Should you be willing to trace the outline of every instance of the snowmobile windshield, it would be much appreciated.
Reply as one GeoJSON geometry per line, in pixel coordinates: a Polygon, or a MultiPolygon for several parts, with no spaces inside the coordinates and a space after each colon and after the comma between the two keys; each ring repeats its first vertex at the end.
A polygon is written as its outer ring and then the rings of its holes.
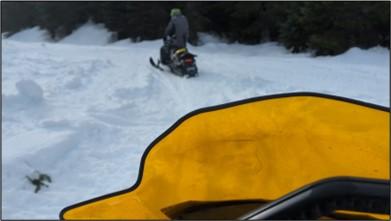
{"type": "MultiPolygon", "coordinates": [[[[255,98],[194,111],[183,117],[160,136],[147,148],[141,160],[139,177],[135,184],[128,189],[100,197],[65,208],[60,215],[62,219],[170,219],[180,207],[191,202],[211,203],[222,202],[236,202],[242,206],[235,215],[243,213],[252,208],[277,199],[307,184],[330,177],[345,176],[389,180],[389,171],[390,121],[388,108],[339,97],[312,93],[294,93],[255,98]]],[[[231,208],[232,203],[225,203],[226,208],[231,208]]]]}

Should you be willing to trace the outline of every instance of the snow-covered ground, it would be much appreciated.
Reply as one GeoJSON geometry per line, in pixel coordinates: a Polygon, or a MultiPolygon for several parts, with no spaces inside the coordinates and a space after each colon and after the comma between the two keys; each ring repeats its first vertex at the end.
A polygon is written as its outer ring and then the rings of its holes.
{"type": "Polygon", "coordinates": [[[192,52],[198,55],[199,78],[183,79],[167,73],[160,72],[149,65],[148,58],[158,56],[161,40],[132,43],[127,40],[108,44],[111,34],[102,27],[89,23],[58,43],[48,42],[46,32],[37,28],[27,30],[2,41],[2,204],[3,218],[12,219],[34,218],[38,219],[57,219],[59,212],[63,207],[98,196],[130,187],[136,180],[141,155],[147,146],[179,118],[194,109],[252,97],[286,92],[303,91],[319,92],[352,98],[389,107],[389,49],[377,47],[367,50],[353,48],[341,55],[314,58],[307,54],[292,54],[276,43],[269,43],[253,46],[234,44],[228,45],[203,34],[203,46],[189,48],[192,52]],[[32,175],[35,170],[49,174],[53,180],[49,187],[37,193],[25,177],[32,175]]]}

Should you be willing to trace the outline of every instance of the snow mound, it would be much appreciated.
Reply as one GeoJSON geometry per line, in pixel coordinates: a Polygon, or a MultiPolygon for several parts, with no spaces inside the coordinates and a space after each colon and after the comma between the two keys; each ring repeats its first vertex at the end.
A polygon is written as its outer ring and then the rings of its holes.
{"type": "Polygon", "coordinates": [[[18,81],[15,85],[18,92],[16,95],[2,95],[3,97],[3,103],[5,108],[22,109],[28,108],[32,108],[38,106],[43,103],[44,99],[43,94],[43,90],[35,81],[29,80],[20,80],[22,81],[18,81]]]}
{"type": "Polygon", "coordinates": [[[18,91],[21,96],[26,98],[31,101],[36,102],[42,102],[43,100],[43,91],[41,87],[35,82],[31,80],[22,80],[16,83],[16,87],[18,91]]]}
{"type": "Polygon", "coordinates": [[[41,29],[41,28],[36,26],[36,27],[25,29],[10,36],[8,39],[17,41],[26,42],[46,42],[50,41],[50,37],[48,32],[45,30],[41,29]]]}
{"type": "Polygon", "coordinates": [[[202,45],[213,43],[217,44],[220,43],[227,43],[227,41],[218,37],[219,36],[213,35],[215,34],[204,33],[200,32],[202,33],[197,33],[198,39],[199,44],[202,45]]]}
{"type": "Polygon", "coordinates": [[[82,45],[105,45],[112,41],[113,36],[113,33],[109,32],[105,27],[103,24],[95,24],[90,21],[73,31],[70,35],[69,35],[58,42],[61,43],[71,44],[82,45]]]}
{"type": "Polygon", "coordinates": [[[389,66],[389,60],[390,58],[389,53],[390,53],[389,49],[382,47],[377,46],[379,47],[375,47],[368,49],[361,49],[357,47],[354,47],[342,54],[334,57],[331,59],[341,62],[353,64],[363,64],[380,65],[389,66]]]}

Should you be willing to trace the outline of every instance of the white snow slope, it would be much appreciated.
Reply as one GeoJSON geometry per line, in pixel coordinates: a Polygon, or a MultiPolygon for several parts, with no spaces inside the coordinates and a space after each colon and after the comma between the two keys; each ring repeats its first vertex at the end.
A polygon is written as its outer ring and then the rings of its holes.
{"type": "MultiPolygon", "coordinates": [[[[34,42],[23,40],[23,34],[19,33],[17,42],[11,38],[2,40],[2,201],[3,219],[57,219],[60,211],[63,207],[98,196],[127,188],[135,183],[142,153],[149,144],[183,115],[196,109],[252,97],[286,92],[305,91],[326,93],[361,100],[389,107],[389,50],[378,47],[367,50],[353,48],[343,55],[313,58],[308,54],[292,54],[274,42],[253,46],[220,43],[213,40],[200,47],[190,47],[191,52],[198,54],[199,78],[186,79],[160,72],[149,65],[148,58],[158,56],[161,41],[146,41],[139,43],[121,42],[103,46],[81,45],[76,41],[85,42],[90,37],[86,27],[81,27],[76,36],[69,36],[66,44],[58,43],[36,42],[40,33],[35,33],[34,42]],[[24,176],[32,174],[35,170],[48,174],[54,179],[49,187],[34,194],[34,188],[24,176]]],[[[32,39],[31,29],[25,39],[32,39]]],[[[104,32],[99,40],[108,35],[104,32]]]]}

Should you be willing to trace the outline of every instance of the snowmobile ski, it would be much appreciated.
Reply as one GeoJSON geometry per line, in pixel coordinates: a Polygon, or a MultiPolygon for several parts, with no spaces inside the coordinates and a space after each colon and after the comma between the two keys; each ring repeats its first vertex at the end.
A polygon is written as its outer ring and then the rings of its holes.
{"type": "Polygon", "coordinates": [[[164,70],[160,65],[160,61],[159,59],[157,64],[156,64],[153,59],[151,56],[149,60],[151,65],[156,68],[162,71],[164,71],[164,70]]]}

